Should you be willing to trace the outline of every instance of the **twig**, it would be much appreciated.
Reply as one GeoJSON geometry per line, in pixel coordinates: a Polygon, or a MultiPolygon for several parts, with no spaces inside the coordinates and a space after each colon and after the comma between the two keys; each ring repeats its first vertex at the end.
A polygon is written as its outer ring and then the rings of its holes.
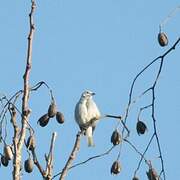
{"type": "MultiPolygon", "coordinates": [[[[129,136],[130,132],[128,128],[125,123],[124,124],[123,117],[121,116],[109,115],[105,115],[105,117],[113,118],[121,120],[118,122],[121,122],[124,128],[126,129],[127,133],[127,138],[129,136]]],[[[118,124],[119,126],[119,123],[118,124]]]]}
{"type": "Polygon", "coordinates": [[[56,132],[53,132],[51,142],[49,153],[47,158],[46,171],[45,172],[46,180],[51,180],[52,178],[53,164],[53,155],[54,145],[57,134],[56,132]]]}
{"type": "MultiPolygon", "coordinates": [[[[168,50],[162,55],[158,57],[153,60],[138,73],[133,80],[133,81],[130,88],[129,97],[128,104],[125,112],[125,116],[124,119],[123,117],[125,124],[129,113],[129,109],[132,102],[132,95],[134,87],[136,81],[143,72],[145,71],[153,64],[157,61],[163,59],[161,58],[165,59],[163,58],[168,54],[173,50],[174,50],[177,44],[179,43],[180,39],[179,37],[178,39],[170,49],[168,50]]],[[[149,88],[145,91],[143,92],[145,92],[151,88],[149,88]]]]}
{"type": "MultiPolygon", "coordinates": [[[[86,163],[97,158],[99,158],[107,155],[113,150],[115,146],[113,146],[105,152],[101,154],[97,155],[91,157],[86,160],[79,163],[75,164],[69,168],[69,170],[73,168],[77,167],[86,163]]],[[[60,175],[61,174],[63,173],[61,172],[57,173],[56,175],[54,175],[52,179],[53,179],[60,175]]]]}
{"type": "Polygon", "coordinates": [[[34,163],[38,169],[41,174],[44,179],[45,177],[45,172],[39,162],[37,158],[37,156],[35,150],[36,149],[33,149],[31,150],[32,154],[34,163]]]}
{"type": "Polygon", "coordinates": [[[72,151],[69,157],[67,162],[66,163],[65,167],[63,169],[59,179],[62,180],[64,180],[68,172],[69,168],[70,168],[73,161],[75,159],[78,152],[80,148],[80,141],[82,133],[83,132],[78,132],[78,134],[76,136],[76,140],[72,151]]]}
{"type": "MultiPolygon", "coordinates": [[[[141,161],[144,159],[145,163],[149,165],[149,164],[145,157],[144,157],[146,152],[146,151],[143,153],[140,152],[136,147],[136,146],[132,144],[129,140],[125,139],[123,140],[128,143],[136,152],[137,153],[141,156],[141,161]]],[[[136,176],[137,170],[136,170],[134,174],[134,176],[136,176]]],[[[153,138],[152,137],[152,139],[153,139],[153,138]]],[[[149,143],[149,145],[150,145],[150,144],[149,143]]],[[[149,146],[148,145],[148,147],[149,147],[149,146]]],[[[139,168],[138,167],[138,169],[139,169],[139,168]]]]}
{"type": "Polygon", "coordinates": [[[162,28],[175,14],[180,10],[180,5],[178,6],[171,12],[170,13],[162,22],[159,26],[160,28],[160,33],[162,28]]]}
{"type": "MultiPolygon", "coordinates": [[[[129,112],[131,104],[133,103],[132,98],[133,91],[136,80],[142,75],[144,71],[145,71],[153,64],[159,60],[160,62],[160,64],[157,75],[154,82],[152,86],[150,87],[142,93],[142,96],[147,92],[151,90],[152,94],[152,100],[151,104],[140,109],[140,111],[138,115],[138,119],[139,118],[141,111],[147,108],[151,107],[152,116],[154,132],[152,137],[148,144],[148,145],[143,155],[145,154],[149,147],[151,143],[154,136],[155,136],[158,148],[160,160],[161,160],[161,172],[163,175],[164,180],[166,179],[165,175],[164,164],[161,150],[159,138],[157,132],[156,122],[155,113],[155,88],[157,84],[160,74],[162,70],[164,60],[165,56],[169,54],[171,51],[175,49],[176,45],[180,42],[180,38],[177,39],[177,40],[171,48],[167,50],[164,54],[156,58],[152,61],[139,72],[135,77],[131,85],[130,91],[129,94],[129,99],[126,111],[125,112],[124,123],[126,124],[127,119],[129,112]]],[[[138,167],[135,172],[136,173],[138,169],[139,169],[141,164],[142,159],[141,157],[140,163],[139,161],[138,167]]],[[[122,134],[124,133],[124,129],[125,129],[123,126],[122,134]]]]}
{"type": "Polygon", "coordinates": [[[153,139],[155,135],[154,133],[152,136],[153,137],[151,137],[149,142],[148,143],[148,144],[145,149],[138,164],[138,167],[136,169],[134,174],[136,174],[140,167],[143,159],[150,146],[153,139]]]}

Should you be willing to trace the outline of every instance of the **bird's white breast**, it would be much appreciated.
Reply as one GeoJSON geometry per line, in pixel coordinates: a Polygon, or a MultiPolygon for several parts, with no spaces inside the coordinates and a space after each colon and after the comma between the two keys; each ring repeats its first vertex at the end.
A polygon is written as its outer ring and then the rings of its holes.
{"type": "Polygon", "coordinates": [[[86,103],[86,101],[79,101],[76,106],[75,109],[75,116],[76,122],[80,125],[82,125],[88,122],[88,113],[86,103]]]}
{"type": "Polygon", "coordinates": [[[100,114],[99,110],[96,105],[94,101],[92,100],[94,99],[89,99],[86,104],[87,108],[88,120],[89,121],[93,119],[99,119],[100,118],[100,114]]]}

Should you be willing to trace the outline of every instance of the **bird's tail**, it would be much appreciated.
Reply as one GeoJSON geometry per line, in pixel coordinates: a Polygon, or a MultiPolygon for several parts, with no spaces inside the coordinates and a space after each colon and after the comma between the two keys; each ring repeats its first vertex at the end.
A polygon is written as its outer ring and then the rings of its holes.
{"type": "Polygon", "coordinates": [[[89,147],[94,147],[95,145],[93,139],[92,131],[92,127],[88,127],[88,130],[87,128],[86,133],[88,144],[89,147]]]}
{"type": "Polygon", "coordinates": [[[95,146],[92,135],[91,137],[87,137],[88,143],[88,147],[94,147],[95,146]]]}

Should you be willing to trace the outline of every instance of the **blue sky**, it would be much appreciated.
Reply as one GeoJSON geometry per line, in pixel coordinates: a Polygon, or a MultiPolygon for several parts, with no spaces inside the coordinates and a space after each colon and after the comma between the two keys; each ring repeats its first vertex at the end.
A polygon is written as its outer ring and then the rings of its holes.
{"type": "MultiPolygon", "coordinates": [[[[62,169],[72,148],[78,128],[74,120],[74,107],[82,92],[86,89],[96,92],[95,100],[103,114],[123,114],[127,105],[130,86],[135,75],[147,64],[153,59],[167,50],[179,37],[180,27],[179,23],[180,13],[178,13],[161,29],[166,32],[169,38],[169,45],[162,49],[157,42],[157,36],[159,29],[159,25],[166,16],[179,4],[179,0],[155,1],[147,1],[93,0],[89,1],[81,0],[55,0],[51,1],[43,0],[37,2],[37,7],[35,17],[35,24],[36,28],[33,45],[33,62],[30,81],[32,85],[40,81],[45,81],[53,90],[60,111],[64,113],[66,121],[64,125],[58,125],[53,119],[46,128],[40,128],[36,123],[39,117],[46,112],[50,101],[47,89],[43,88],[32,94],[30,101],[31,114],[30,121],[36,132],[38,157],[44,165],[44,154],[48,152],[52,132],[56,130],[58,134],[55,149],[55,155],[54,174],[62,169]]],[[[179,167],[176,165],[179,160],[180,143],[177,139],[179,134],[179,120],[180,104],[179,100],[180,84],[180,77],[178,73],[180,64],[179,45],[176,50],[167,56],[156,90],[156,108],[157,124],[164,161],[167,179],[176,179],[180,177],[179,167]]],[[[1,1],[0,14],[1,23],[0,34],[0,55],[1,63],[0,80],[1,84],[0,91],[9,97],[22,87],[23,83],[22,77],[25,65],[27,44],[27,35],[29,31],[28,15],[30,8],[30,1],[1,1]]],[[[117,176],[111,176],[110,171],[111,165],[116,158],[119,149],[118,147],[108,156],[90,162],[82,166],[70,170],[67,179],[95,179],[131,179],[140,157],[126,144],[121,158],[122,172],[117,176]]],[[[99,123],[95,132],[94,139],[96,144],[96,148],[87,148],[86,139],[82,138],[80,151],[75,163],[82,161],[89,157],[103,152],[111,147],[110,138],[116,124],[116,120],[107,119],[99,123]]],[[[145,136],[138,136],[135,130],[138,108],[147,103],[150,97],[145,97],[134,106],[128,119],[128,123],[131,133],[131,139],[142,151],[152,132],[152,122],[148,111],[143,113],[143,119],[149,126],[149,130],[145,136]]],[[[134,94],[136,96],[153,82],[154,75],[158,67],[154,65],[137,83],[134,94]]],[[[151,159],[156,168],[159,169],[156,147],[154,143],[148,154],[147,158],[151,159]]],[[[11,176],[10,167],[6,168],[0,168],[1,177],[8,180],[11,176]]],[[[143,166],[138,174],[141,179],[146,179],[147,165],[143,166]]],[[[33,176],[40,179],[40,175],[35,167],[33,176]]],[[[32,176],[23,172],[24,179],[29,180],[32,176]]],[[[29,156],[25,150],[22,155],[24,160],[29,156]]],[[[11,128],[8,138],[9,144],[11,139],[11,128]]]]}

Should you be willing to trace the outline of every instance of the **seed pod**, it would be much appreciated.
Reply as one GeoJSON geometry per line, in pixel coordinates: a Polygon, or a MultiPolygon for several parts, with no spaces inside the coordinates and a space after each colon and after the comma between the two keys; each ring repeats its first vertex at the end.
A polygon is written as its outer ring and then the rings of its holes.
{"type": "Polygon", "coordinates": [[[117,145],[121,143],[122,139],[121,135],[116,129],[112,134],[111,139],[111,143],[113,143],[113,145],[117,145]]]}
{"type": "Polygon", "coordinates": [[[111,174],[118,175],[116,174],[120,173],[121,169],[121,165],[120,165],[119,161],[115,161],[112,165],[111,170],[111,174]]]}
{"type": "Polygon", "coordinates": [[[32,159],[30,158],[26,160],[25,160],[24,164],[24,168],[26,172],[31,173],[33,170],[34,163],[32,159]]]}
{"type": "Polygon", "coordinates": [[[61,112],[57,112],[56,114],[56,118],[57,122],[61,124],[64,123],[64,116],[61,112]]]}
{"type": "Polygon", "coordinates": [[[48,115],[51,119],[52,118],[56,115],[57,109],[54,99],[49,106],[48,111],[48,115]]]}
{"type": "Polygon", "coordinates": [[[38,122],[41,127],[45,127],[48,123],[49,122],[49,118],[48,114],[46,114],[41,117],[40,118],[37,122],[37,124],[38,122]]]}
{"type": "Polygon", "coordinates": [[[149,170],[150,171],[146,172],[148,179],[149,180],[158,180],[158,178],[159,180],[158,175],[155,169],[153,168],[149,168],[149,170]]]}
{"type": "Polygon", "coordinates": [[[134,176],[132,180],[139,180],[139,178],[135,176],[134,176]]]}
{"type": "Polygon", "coordinates": [[[35,141],[35,137],[31,135],[30,135],[27,141],[26,146],[29,150],[31,150],[35,149],[36,145],[35,141]]]}
{"type": "Polygon", "coordinates": [[[3,154],[1,157],[1,162],[3,166],[7,167],[9,163],[9,161],[3,154]]]}
{"type": "Polygon", "coordinates": [[[136,128],[138,135],[144,134],[147,129],[147,127],[145,123],[141,121],[138,121],[136,125],[136,128]]]}
{"type": "Polygon", "coordinates": [[[166,34],[162,32],[161,31],[158,35],[158,41],[160,45],[160,46],[164,47],[164,46],[168,45],[168,39],[166,34]]]}
{"type": "Polygon", "coordinates": [[[4,156],[9,160],[11,160],[13,158],[13,154],[10,146],[9,145],[5,145],[4,148],[4,156]]]}

